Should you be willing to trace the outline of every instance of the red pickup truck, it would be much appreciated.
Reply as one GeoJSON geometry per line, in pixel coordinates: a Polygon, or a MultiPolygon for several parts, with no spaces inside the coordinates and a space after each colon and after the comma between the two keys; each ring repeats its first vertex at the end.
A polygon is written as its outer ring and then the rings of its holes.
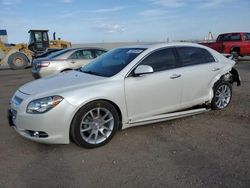
{"type": "Polygon", "coordinates": [[[227,33],[221,34],[217,37],[216,42],[200,43],[201,44],[209,47],[221,53],[226,54],[231,54],[236,58],[238,58],[238,56],[242,56],[242,57],[246,55],[250,55],[250,33],[237,32],[234,33],[227,33]]]}

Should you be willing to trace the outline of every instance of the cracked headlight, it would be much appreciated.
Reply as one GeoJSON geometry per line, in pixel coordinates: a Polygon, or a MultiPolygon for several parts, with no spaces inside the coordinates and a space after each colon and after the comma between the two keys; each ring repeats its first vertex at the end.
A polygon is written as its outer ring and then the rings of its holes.
{"type": "Polygon", "coordinates": [[[28,104],[26,112],[28,113],[37,114],[46,112],[50,110],[59,104],[63,99],[63,97],[59,96],[49,96],[51,97],[46,97],[38,99],[32,101],[28,104]]]}

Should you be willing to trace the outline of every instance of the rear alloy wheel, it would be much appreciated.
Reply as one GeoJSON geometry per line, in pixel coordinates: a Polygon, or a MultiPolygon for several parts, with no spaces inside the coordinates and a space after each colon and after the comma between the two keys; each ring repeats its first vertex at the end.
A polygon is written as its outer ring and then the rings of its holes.
{"type": "Polygon", "coordinates": [[[214,88],[214,96],[212,102],[212,109],[216,110],[221,109],[222,109],[226,108],[229,104],[231,100],[232,96],[232,87],[230,83],[223,81],[221,81],[217,83],[214,88]]]}
{"type": "Polygon", "coordinates": [[[103,101],[97,101],[88,104],[81,108],[77,113],[72,122],[71,127],[71,137],[75,143],[81,146],[88,148],[93,148],[98,147],[104,145],[110,141],[114,135],[118,128],[119,121],[119,117],[117,112],[115,108],[110,103],[103,101]]]}
{"type": "Polygon", "coordinates": [[[27,57],[23,53],[17,52],[9,56],[8,61],[9,66],[13,69],[24,69],[28,66],[28,62],[29,62],[27,57]]]}

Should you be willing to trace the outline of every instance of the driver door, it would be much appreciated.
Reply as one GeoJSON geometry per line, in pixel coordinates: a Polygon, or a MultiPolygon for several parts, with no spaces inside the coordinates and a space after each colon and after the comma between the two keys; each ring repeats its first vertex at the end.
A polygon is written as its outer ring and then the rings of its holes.
{"type": "Polygon", "coordinates": [[[174,49],[172,48],[167,48],[155,51],[142,60],[138,65],[148,65],[152,67],[154,71],[153,73],[141,75],[136,77],[132,74],[125,78],[125,93],[127,106],[128,116],[131,122],[139,120],[144,118],[174,111],[178,110],[180,106],[182,89],[182,79],[175,56],[174,49]]]}

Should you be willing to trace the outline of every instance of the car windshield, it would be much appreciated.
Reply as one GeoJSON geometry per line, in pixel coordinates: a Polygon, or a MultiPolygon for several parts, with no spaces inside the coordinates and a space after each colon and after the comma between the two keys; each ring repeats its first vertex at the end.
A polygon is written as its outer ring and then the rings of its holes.
{"type": "Polygon", "coordinates": [[[144,48],[119,48],[110,51],[104,54],[95,60],[81,68],[80,71],[85,73],[92,74],[105,77],[110,77],[118,73],[119,72],[133,60],[146,49],[144,48]]]}
{"type": "Polygon", "coordinates": [[[55,58],[63,54],[72,50],[73,49],[63,49],[65,50],[61,50],[59,51],[53,52],[47,56],[45,56],[49,59],[55,58]]]}

